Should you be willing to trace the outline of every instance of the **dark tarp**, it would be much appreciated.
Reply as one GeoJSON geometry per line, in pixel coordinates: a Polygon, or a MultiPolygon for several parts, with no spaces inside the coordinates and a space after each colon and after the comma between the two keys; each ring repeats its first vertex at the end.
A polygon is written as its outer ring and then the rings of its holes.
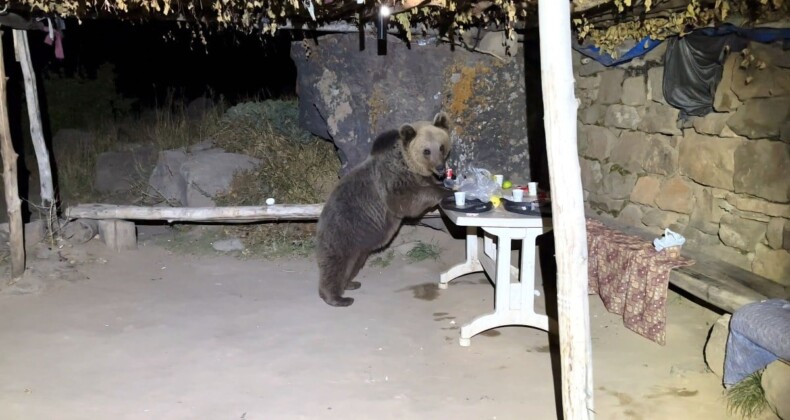
{"type": "Polygon", "coordinates": [[[716,88],[721,80],[723,68],[723,63],[729,52],[742,51],[748,44],[748,40],[735,34],[730,34],[719,36],[709,36],[702,33],[695,32],[681,38],[673,37],[668,40],[664,66],[663,85],[663,91],[664,97],[668,104],[681,110],[681,119],[690,116],[703,116],[713,111],[713,102],[716,88]]]}
{"type": "Polygon", "coordinates": [[[691,116],[703,116],[713,111],[713,103],[716,89],[721,79],[724,61],[729,53],[738,52],[747,47],[750,40],[766,43],[790,39],[790,29],[764,28],[742,28],[729,24],[718,27],[700,29],[683,37],[673,37],[668,40],[665,62],[663,84],[663,92],[667,103],[680,110],[682,119],[691,116]]]}

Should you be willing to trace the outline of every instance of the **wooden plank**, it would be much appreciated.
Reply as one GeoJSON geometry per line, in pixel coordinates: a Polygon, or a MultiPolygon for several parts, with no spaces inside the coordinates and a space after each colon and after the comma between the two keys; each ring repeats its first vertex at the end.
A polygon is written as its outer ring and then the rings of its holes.
{"type": "MultiPolygon", "coordinates": [[[[245,223],[265,221],[313,221],[317,220],[323,208],[323,203],[317,204],[279,204],[267,206],[208,207],[161,207],[127,206],[104,204],[81,204],[67,208],[64,214],[67,219],[111,219],[134,220],[165,220],[169,222],[185,221],[200,222],[245,223]]],[[[441,217],[438,211],[428,213],[423,217],[441,217]]]]}
{"type": "Polygon", "coordinates": [[[766,299],[766,297],[750,288],[739,283],[705,275],[688,269],[692,267],[679,267],[670,272],[669,282],[674,285],[700,299],[728,312],[732,313],[739,308],[746,304],[766,299]]]}
{"type": "Polygon", "coordinates": [[[575,97],[571,50],[570,1],[538,0],[538,13],[542,88],[544,107],[544,121],[552,199],[552,224],[554,228],[557,274],[557,300],[560,352],[562,403],[563,418],[581,420],[594,418],[592,360],[589,312],[588,281],[588,255],[581,174],[577,150],[576,122],[578,102],[575,97]]]}
{"type": "MultiPolygon", "coordinates": [[[[18,191],[17,168],[17,160],[18,156],[13,147],[9,125],[6,86],[6,76],[3,55],[2,43],[0,43],[0,153],[2,153],[4,191],[9,222],[9,236],[11,255],[11,274],[13,279],[18,279],[25,273],[24,229],[21,214],[21,202],[18,191]]],[[[3,32],[0,31],[0,38],[3,32]]]]}

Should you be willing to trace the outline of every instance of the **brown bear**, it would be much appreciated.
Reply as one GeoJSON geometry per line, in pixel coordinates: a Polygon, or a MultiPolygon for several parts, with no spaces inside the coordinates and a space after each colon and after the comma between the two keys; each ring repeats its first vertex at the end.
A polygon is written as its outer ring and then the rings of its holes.
{"type": "Polygon", "coordinates": [[[451,148],[448,116],[443,112],[438,112],[432,121],[420,121],[402,125],[399,130],[390,130],[379,135],[375,140],[369,156],[342,178],[325,203],[317,225],[317,259],[319,271],[319,295],[328,305],[341,307],[351,305],[355,299],[343,296],[344,291],[357,289],[362,285],[354,280],[372,252],[383,248],[392,240],[404,218],[418,217],[454,192],[441,184],[445,169],[445,163],[451,148]]]}

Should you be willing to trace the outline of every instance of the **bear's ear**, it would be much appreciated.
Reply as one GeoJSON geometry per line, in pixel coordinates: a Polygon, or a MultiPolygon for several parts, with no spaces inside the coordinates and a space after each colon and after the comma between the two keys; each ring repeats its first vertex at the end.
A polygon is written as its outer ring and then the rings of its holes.
{"type": "Polygon", "coordinates": [[[403,124],[400,128],[399,132],[401,137],[404,144],[408,145],[410,141],[414,139],[418,135],[415,129],[412,125],[408,124],[403,124]]]}
{"type": "Polygon", "coordinates": [[[434,118],[433,125],[439,128],[449,130],[449,118],[445,112],[438,112],[434,118]]]}

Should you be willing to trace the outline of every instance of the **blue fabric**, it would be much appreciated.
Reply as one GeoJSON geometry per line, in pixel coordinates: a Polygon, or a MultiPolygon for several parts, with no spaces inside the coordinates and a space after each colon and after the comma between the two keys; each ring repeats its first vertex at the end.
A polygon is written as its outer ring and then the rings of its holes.
{"type": "Polygon", "coordinates": [[[733,385],[772,362],[778,359],[790,360],[790,301],[782,299],[771,299],[760,302],[755,302],[744,306],[733,313],[730,323],[730,331],[727,341],[725,357],[723,382],[726,387],[733,385]]]}
{"type": "Polygon", "coordinates": [[[651,39],[648,35],[642,39],[633,47],[616,59],[607,53],[602,53],[599,48],[593,45],[581,46],[573,45],[574,49],[606,66],[611,66],[626,62],[645,54],[660,44],[663,41],[651,39]]]}

